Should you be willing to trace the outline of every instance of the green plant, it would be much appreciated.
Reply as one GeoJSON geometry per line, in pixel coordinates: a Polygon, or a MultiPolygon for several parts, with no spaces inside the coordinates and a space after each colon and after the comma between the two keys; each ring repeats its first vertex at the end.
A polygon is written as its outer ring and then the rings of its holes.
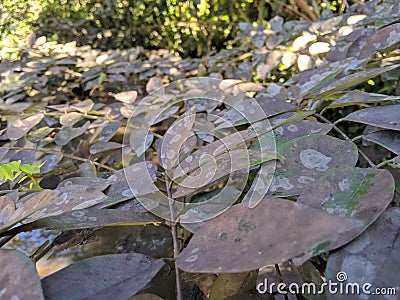
{"type": "Polygon", "coordinates": [[[18,183],[21,183],[28,178],[32,181],[29,185],[30,190],[35,185],[38,190],[42,190],[36,179],[34,175],[40,173],[40,168],[47,162],[45,161],[40,164],[36,166],[28,164],[21,164],[21,160],[17,160],[19,161],[14,161],[2,164],[0,164],[0,182],[4,182],[16,180],[21,174],[26,174],[19,179],[18,183]]]}

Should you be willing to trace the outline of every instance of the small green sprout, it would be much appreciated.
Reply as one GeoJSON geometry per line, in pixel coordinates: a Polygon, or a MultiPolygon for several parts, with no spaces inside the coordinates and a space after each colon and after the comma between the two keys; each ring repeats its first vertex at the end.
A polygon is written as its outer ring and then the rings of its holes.
{"type": "Polygon", "coordinates": [[[23,182],[25,179],[29,178],[31,181],[29,188],[32,189],[34,185],[40,190],[42,190],[40,186],[33,175],[40,173],[40,169],[47,161],[42,162],[40,165],[36,166],[28,164],[21,164],[21,160],[16,161],[12,161],[4,164],[0,164],[0,182],[12,181],[16,179],[23,173],[26,174],[17,182],[19,183],[23,182]]]}

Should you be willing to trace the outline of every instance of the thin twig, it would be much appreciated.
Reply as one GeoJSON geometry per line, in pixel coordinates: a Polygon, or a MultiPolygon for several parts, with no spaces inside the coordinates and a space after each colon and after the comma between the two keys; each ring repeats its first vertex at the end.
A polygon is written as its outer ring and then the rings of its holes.
{"type": "Polygon", "coordinates": [[[380,168],[386,165],[391,163],[397,159],[399,158],[397,157],[395,157],[389,160],[384,161],[380,163],[377,165],[376,164],[376,168],[380,168]]]}
{"type": "Polygon", "coordinates": [[[171,223],[171,227],[173,242],[173,248],[175,269],[176,281],[176,286],[177,300],[182,300],[182,292],[180,276],[179,270],[177,266],[176,260],[175,260],[179,254],[180,250],[178,238],[176,225],[173,206],[173,202],[171,190],[171,186],[172,184],[167,175],[165,175],[165,177],[167,193],[169,200],[169,204],[171,223]]]}
{"type": "MultiPolygon", "coordinates": [[[[353,142],[352,141],[342,130],[341,130],[335,125],[341,120],[339,120],[333,123],[320,114],[316,114],[316,116],[325,122],[332,125],[332,128],[342,136],[345,140],[353,142]]],[[[362,150],[357,147],[357,149],[359,153],[367,162],[372,168],[376,168],[377,167],[362,150]]]]}

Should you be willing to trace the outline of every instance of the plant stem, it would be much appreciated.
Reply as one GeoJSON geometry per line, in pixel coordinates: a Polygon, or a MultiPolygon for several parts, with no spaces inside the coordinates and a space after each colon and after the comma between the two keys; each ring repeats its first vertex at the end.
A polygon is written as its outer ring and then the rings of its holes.
{"type": "Polygon", "coordinates": [[[182,292],[180,276],[179,270],[176,263],[176,259],[179,254],[180,250],[178,238],[176,225],[173,207],[173,201],[171,191],[171,186],[172,184],[167,175],[165,175],[165,177],[167,193],[169,200],[169,205],[171,221],[171,227],[173,242],[173,246],[175,270],[176,280],[176,286],[177,300],[182,300],[182,292]]]}
{"type": "Polygon", "coordinates": [[[395,157],[393,158],[382,162],[377,165],[376,164],[376,168],[380,168],[384,166],[393,162],[397,157],[395,157]]]}

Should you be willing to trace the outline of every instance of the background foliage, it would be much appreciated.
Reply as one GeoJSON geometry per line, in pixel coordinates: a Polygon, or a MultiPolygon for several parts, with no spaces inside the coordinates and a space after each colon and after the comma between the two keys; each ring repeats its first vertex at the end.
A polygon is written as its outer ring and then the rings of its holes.
{"type": "Polygon", "coordinates": [[[26,35],[32,31],[38,36],[45,36],[51,40],[56,40],[61,43],[76,41],[78,45],[90,45],[101,50],[114,49],[121,49],[139,46],[149,49],[165,48],[178,51],[185,56],[201,56],[213,50],[219,50],[226,46],[226,42],[236,36],[239,22],[255,23],[262,25],[267,20],[276,15],[284,16],[286,20],[295,19],[299,17],[309,20],[316,20],[322,11],[329,6],[332,12],[337,12],[344,9],[344,5],[340,0],[327,2],[313,0],[309,3],[303,0],[288,1],[240,0],[239,1],[213,0],[180,1],[174,0],[142,0],[138,1],[118,0],[96,1],[97,0],[29,1],[5,0],[0,4],[0,8],[3,12],[0,18],[0,36],[2,41],[0,45],[8,45],[23,40],[26,35]]]}

